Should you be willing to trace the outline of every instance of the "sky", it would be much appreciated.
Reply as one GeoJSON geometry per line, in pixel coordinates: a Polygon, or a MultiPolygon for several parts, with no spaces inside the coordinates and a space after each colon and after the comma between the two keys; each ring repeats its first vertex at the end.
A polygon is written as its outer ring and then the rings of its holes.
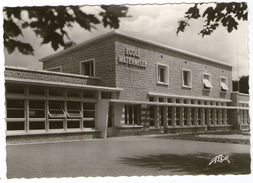
{"type": "MultiPolygon", "coordinates": [[[[248,46],[248,22],[239,22],[238,30],[228,34],[227,30],[221,27],[210,36],[203,37],[197,33],[199,33],[203,25],[203,19],[190,21],[190,27],[177,35],[176,32],[179,20],[183,19],[184,14],[191,4],[182,4],[144,5],[134,5],[128,6],[129,8],[128,13],[131,17],[120,19],[120,25],[119,32],[125,33],[149,41],[160,43],[211,58],[233,65],[233,80],[238,78],[238,65],[239,67],[239,76],[248,75],[249,71],[248,46]]],[[[52,48],[50,44],[46,45],[41,45],[41,39],[35,36],[35,35],[30,29],[23,30],[24,35],[23,39],[31,44],[35,48],[34,56],[29,56],[23,55],[17,51],[9,55],[5,49],[5,65],[22,67],[34,69],[42,69],[42,64],[38,60],[55,52],[52,48]]],[[[79,43],[110,31],[110,28],[105,28],[101,25],[97,26],[97,29],[90,32],[81,28],[76,24],[69,32],[70,40],[79,43]]],[[[82,8],[85,12],[98,14],[101,10],[99,6],[87,6],[82,8]]]]}

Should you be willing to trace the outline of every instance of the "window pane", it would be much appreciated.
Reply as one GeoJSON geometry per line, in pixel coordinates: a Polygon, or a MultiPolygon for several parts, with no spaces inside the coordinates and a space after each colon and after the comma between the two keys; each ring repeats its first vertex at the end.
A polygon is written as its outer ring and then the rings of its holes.
{"type": "Polygon", "coordinates": [[[80,121],[79,120],[77,121],[68,121],[67,124],[67,128],[80,128],[80,121]]]}
{"type": "Polygon", "coordinates": [[[68,91],[67,94],[68,97],[80,97],[80,91],[68,91]]]}
{"type": "Polygon", "coordinates": [[[29,125],[29,129],[32,130],[44,130],[45,128],[45,121],[40,121],[32,122],[30,121],[29,125]]]}
{"type": "Polygon", "coordinates": [[[101,92],[101,98],[104,99],[111,99],[112,97],[112,93],[110,92],[101,92]]]}
{"type": "Polygon", "coordinates": [[[44,87],[36,86],[29,86],[29,94],[32,95],[45,95],[45,88],[44,87]]]}
{"type": "Polygon", "coordinates": [[[24,100],[18,100],[12,99],[8,99],[7,102],[7,108],[17,108],[24,109],[24,100]]]}
{"type": "Polygon", "coordinates": [[[84,67],[85,71],[85,75],[90,76],[91,74],[90,63],[89,62],[85,62],[85,66],[84,67]]]}
{"type": "Polygon", "coordinates": [[[161,67],[159,69],[159,81],[161,82],[165,82],[165,75],[164,77],[165,73],[165,68],[161,67]]]}
{"type": "Polygon", "coordinates": [[[91,103],[85,102],[87,103],[83,103],[83,109],[86,110],[95,110],[95,103],[91,103]]]}
{"type": "Polygon", "coordinates": [[[83,113],[83,117],[86,118],[94,118],[95,116],[95,112],[93,111],[84,111],[83,113]]]}
{"type": "Polygon", "coordinates": [[[64,92],[64,90],[59,88],[50,88],[49,91],[49,95],[52,96],[63,96],[64,92]]]}
{"type": "Polygon", "coordinates": [[[44,106],[44,101],[36,100],[30,100],[29,103],[29,107],[33,109],[44,109],[45,105],[44,106]]]}
{"type": "Polygon", "coordinates": [[[95,121],[84,121],[83,124],[84,128],[95,128],[95,121]]]}
{"type": "Polygon", "coordinates": [[[19,122],[7,122],[7,129],[8,131],[15,130],[25,130],[25,126],[23,121],[19,122]]]}
{"type": "Polygon", "coordinates": [[[95,97],[96,92],[94,91],[84,91],[83,93],[83,97],[86,98],[90,98],[94,99],[95,97]]]}
{"type": "Polygon", "coordinates": [[[11,109],[7,110],[7,118],[24,118],[24,110],[9,110],[11,109]]]}
{"type": "Polygon", "coordinates": [[[24,102],[23,100],[16,100],[12,99],[14,100],[7,100],[7,118],[23,118],[25,117],[24,102]]]}
{"type": "Polygon", "coordinates": [[[187,71],[183,71],[183,77],[184,85],[187,86],[189,85],[188,80],[188,72],[187,71]]]}
{"type": "Polygon", "coordinates": [[[25,92],[24,87],[23,85],[15,84],[6,84],[6,89],[7,93],[16,94],[24,94],[24,90],[25,92]]]}
{"type": "Polygon", "coordinates": [[[63,129],[63,121],[50,121],[49,124],[49,129],[63,129]]]}
{"type": "Polygon", "coordinates": [[[49,101],[49,109],[62,109],[64,105],[62,104],[65,104],[61,101],[49,101]]]}

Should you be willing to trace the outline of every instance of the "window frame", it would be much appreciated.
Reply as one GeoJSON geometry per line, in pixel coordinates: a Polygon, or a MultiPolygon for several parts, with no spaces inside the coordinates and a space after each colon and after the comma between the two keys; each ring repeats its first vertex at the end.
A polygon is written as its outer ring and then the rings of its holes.
{"type": "Polygon", "coordinates": [[[80,61],[79,66],[80,71],[79,74],[84,76],[91,77],[95,77],[95,73],[96,75],[95,70],[95,58],[90,58],[92,59],[88,59],[86,60],[80,61]],[[87,62],[93,62],[93,75],[92,76],[88,75],[86,75],[84,74],[82,65],[87,62]]]}
{"type": "Polygon", "coordinates": [[[81,104],[82,103],[78,102],[67,101],[67,108],[66,113],[68,118],[75,119],[79,119],[83,118],[83,116],[81,112],[81,104]],[[75,109],[70,109],[69,107],[70,103],[74,103],[79,104],[79,107],[77,104],[77,108],[75,109]],[[78,113],[75,113],[76,111],[78,113]],[[80,114],[78,115],[75,114],[80,114]],[[74,110],[75,112],[73,112],[74,110]],[[74,114],[76,115],[73,115],[74,114]]]}
{"type": "Polygon", "coordinates": [[[46,71],[55,72],[62,72],[62,66],[54,66],[56,67],[52,67],[45,69],[46,71]],[[55,71],[55,69],[58,69],[59,67],[60,71],[55,71]]]}
{"type": "Polygon", "coordinates": [[[156,66],[156,72],[157,84],[165,85],[169,85],[169,65],[160,63],[157,63],[156,66]],[[165,82],[159,81],[160,76],[159,73],[160,73],[159,71],[159,67],[161,67],[165,68],[164,76],[165,82]]]}
{"type": "Polygon", "coordinates": [[[182,68],[182,75],[181,73],[182,79],[182,87],[185,88],[192,88],[192,70],[188,69],[182,68]],[[184,84],[184,71],[186,71],[190,73],[190,77],[189,86],[185,85],[184,84]]]}
{"type": "Polygon", "coordinates": [[[223,76],[221,77],[220,78],[220,92],[223,93],[227,93],[229,90],[228,81],[228,78],[223,76]],[[224,91],[221,89],[222,78],[223,79],[225,79],[225,83],[228,89],[228,90],[224,91]]]}
{"type": "Polygon", "coordinates": [[[203,88],[202,86],[203,90],[210,91],[212,88],[213,87],[211,81],[211,74],[207,73],[203,73],[202,78],[203,88]],[[211,85],[211,87],[209,88],[205,88],[204,83],[204,78],[205,74],[207,76],[209,76],[209,81],[211,85]]]}

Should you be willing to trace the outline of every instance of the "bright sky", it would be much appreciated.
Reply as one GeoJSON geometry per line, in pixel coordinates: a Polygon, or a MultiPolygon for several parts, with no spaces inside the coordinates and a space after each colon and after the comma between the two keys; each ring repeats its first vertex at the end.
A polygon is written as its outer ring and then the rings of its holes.
{"type": "MultiPolygon", "coordinates": [[[[203,38],[198,34],[202,27],[203,20],[194,20],[190,22],[190,27],[188,27],[184,33],[180,33],[177,37],[176,32],[178,20],[182,19],[186,10],[192,5],[189,4],[169,4],[165,5],[133,5],[129,6],[128,15],[131,15],[131,18],[121,18],[120,27],[119,31],[133,36],[163,44],[188,51],[219,60],[233,65],[233,77],[235,80],[238,76],[237,63],[237,47],[238,49],[239,75],[248,75],[249,71],[248,50],[248,22],[240,22],[239,25],[238,30],[231,33],[228,33],[224,28],[220,28],[210,36],[205,37],[203,38]]],[[[33,45],[35,52],[35,56],[26,56],[21,54],[17,51],[12,54],[8,54],[5,50],[5,55],[6,61],[5,65],[9,65],[37,69],[42,69],[42,64],[37,60],[54,52],[50,45],[40,45],[41,40],[33,34],[32,30],[26,30],[24,33],[24,39],[33,45]]],[[[76,26],[69,31],[69,35],[72,41],[79,43],[107,32],[111,30],[102,26],[98,26],[96,30],[89,32],[80,28],[79,26],[76,26]]],[[[100,9],[98,6],[91,6],[82,8],[87,12],[94,13],[98,13],[100,9]]]]}

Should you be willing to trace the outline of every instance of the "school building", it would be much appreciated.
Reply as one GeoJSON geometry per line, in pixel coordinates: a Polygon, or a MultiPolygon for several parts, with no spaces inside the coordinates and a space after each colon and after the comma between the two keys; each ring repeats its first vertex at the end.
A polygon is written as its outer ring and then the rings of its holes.
{"type": "Polygon", "coordinates": [[[226,63],[160,44],[144,40],[113,31],[76,45],[70,42],[63,50],[39,60],[43,63],[43,70],[34,70],[7,66],[5,70],[6,104],[6,136],[46,136],[55,135],[62,136],[75,135],[90,138],[105,138],[111,136],[119,136],[166,133],[235,130],[249,129],[249,95],[232,92],[232,66],[226,63]]]}

